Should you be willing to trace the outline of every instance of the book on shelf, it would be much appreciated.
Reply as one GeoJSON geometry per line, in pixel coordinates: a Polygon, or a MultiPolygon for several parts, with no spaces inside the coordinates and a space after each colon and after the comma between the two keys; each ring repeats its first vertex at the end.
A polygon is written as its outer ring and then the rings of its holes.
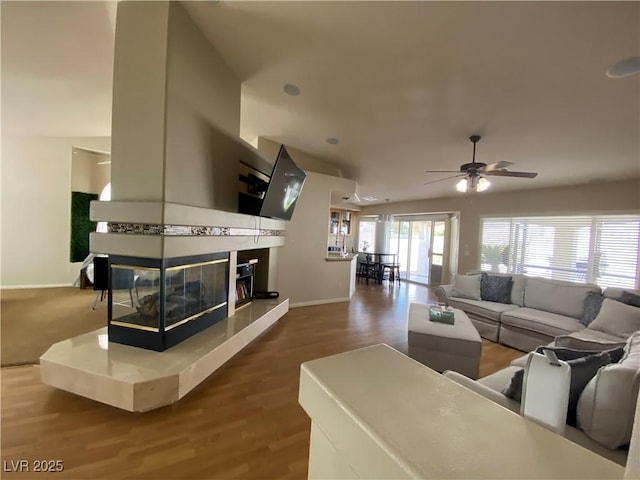
{"type": "Polygon", "coordinates": [[[241,301],[247,299],[251,297],[248,286],[245,282],[237,282],[236,285],[236,301],[241,301]]]}

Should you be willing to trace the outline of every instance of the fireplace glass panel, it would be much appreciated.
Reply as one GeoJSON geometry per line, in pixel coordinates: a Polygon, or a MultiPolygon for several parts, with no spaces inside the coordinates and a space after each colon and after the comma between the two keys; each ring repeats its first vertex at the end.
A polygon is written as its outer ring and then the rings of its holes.
{"type": "Polygon", "coordinates": [[[228,305],[229,253],[224,252],[166,259],[153,259],[110,255],[109,324],[109,341],[159,351],[163,351],[227,317],[228,305]]]}
{"type": "Polygon", "coordinates": [[[228,261],[226,259],[168,268],[165,275],[165,330],[169,330],[188,321],[210,312],[225,305],[227,301],[226,296],[227,265],[228,261]]]}
{"type": "Polygon", "coordinates": [[[111,265],[112,310],[111,321],[116,324],[133,328],[149,329],[158,332],[160,313],[160,268],[138,267],[119,265],[111,265]]]}

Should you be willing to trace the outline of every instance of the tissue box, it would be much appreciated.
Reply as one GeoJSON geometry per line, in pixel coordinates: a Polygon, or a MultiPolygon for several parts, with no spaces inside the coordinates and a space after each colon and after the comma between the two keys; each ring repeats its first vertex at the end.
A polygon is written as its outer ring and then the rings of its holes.
{"type": "Polygon", "coordinates": [[[455,319],[454,312],[451,310],[444,309],[440,307],[432,307],[429,311],[429,320],[435,322],[449,324],[454,324],[455,319]]]}

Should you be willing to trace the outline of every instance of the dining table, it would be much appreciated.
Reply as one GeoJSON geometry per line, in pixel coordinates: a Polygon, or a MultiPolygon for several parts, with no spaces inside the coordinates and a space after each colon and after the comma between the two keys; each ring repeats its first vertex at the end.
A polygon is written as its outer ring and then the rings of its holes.
{"type": "Polygon", "coordinates": [[[382,284],[383,279],[384,267],[385,264],[396,264],[397,254],[393,253],[374,252],[358,251],[359,263],[364,265],[363,273],[367,280],[370,278],[374,279],[378,284],[382,284]]]}

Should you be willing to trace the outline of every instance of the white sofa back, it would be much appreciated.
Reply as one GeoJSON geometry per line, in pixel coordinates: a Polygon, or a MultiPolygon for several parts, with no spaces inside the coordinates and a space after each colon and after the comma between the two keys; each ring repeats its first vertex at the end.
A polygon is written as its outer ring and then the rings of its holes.
{"type": "Polygon", "coordinates": [[[581,318],[584,312],[584,304],[587,294],[592,291],[601,292],[600,286],[593,284],[581,284],[567,281],[553,280],[535,277],[527,277],[524,299],[524,306],[544,311],[572,317],[577,319],[581,318]]]}

